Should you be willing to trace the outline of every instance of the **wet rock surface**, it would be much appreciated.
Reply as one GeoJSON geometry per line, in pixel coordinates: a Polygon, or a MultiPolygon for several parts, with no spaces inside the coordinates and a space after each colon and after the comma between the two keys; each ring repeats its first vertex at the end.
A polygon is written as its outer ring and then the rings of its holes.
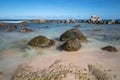
{"type": "Polygon", "coordinates": [[[77,38],[82,42],[87,42],[87,39],[81,31],[77,29],[73,29],[69,30],[64,33],[60,36],[60,40],[62,41],[66,41],[72,38],[77,38]]]}
{"type": "Polygon", "coordinates": [[[103,47],[102,50],[110,52],[117,52],[118,51],[116,47],[112,46],[105,46],[107,47],[103,47]]]}
{"type": "Polygon", "coordinates": [[[81,47],[81,43],[79,39],[77,38],[74,38],[70,39],[64,43],[61,47],[62,50],[71,51],[76,51],[80,49],[81,47]]]}
{"type": "Polygon", "coordinates": [[[27,44],[33,47],[43,48],[48,47],[50,47],[54,45],[55,43],[55,41],[51,40],[44,36],[38,36],[34,38],[27,44]]]}

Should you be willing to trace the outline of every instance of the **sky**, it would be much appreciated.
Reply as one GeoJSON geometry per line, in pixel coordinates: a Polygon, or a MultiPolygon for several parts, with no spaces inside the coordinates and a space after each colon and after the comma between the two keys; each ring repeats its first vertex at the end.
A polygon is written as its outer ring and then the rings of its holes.
{"type": "Polygon", "coordinates": [[[120,0],[0,0],[0,19],[20,19],[24,18],[27,19],[31,19],[35,18],[36,19],[40,18],[49,19],[56,19],[71,18],[84,19],[88,19],[93,15],[97,15],[104,19],[120,19],[120,0]]]}

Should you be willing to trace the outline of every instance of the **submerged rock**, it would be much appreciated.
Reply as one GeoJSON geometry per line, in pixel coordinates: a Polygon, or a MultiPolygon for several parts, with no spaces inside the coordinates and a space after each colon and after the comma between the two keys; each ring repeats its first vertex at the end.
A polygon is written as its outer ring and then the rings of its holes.
{"type": "Polygon", "coordinates": [[[46,37],[42,36],[38,36],[34,38],[27,44],[33,47],[43,48],[53,46],[55,43],[55,41],[51,40],[46,37]]]}
{"type": "Polygon", "coordinates": [[[28,28],[24,28],[19,31],[25,33],[32,32],[34,31],[28,28]]]}
{"type": "Polygon", "coordinates": [[[80,28],[82,26],[79,24],[75,26],[73,27],[75,28],[80,28]]]}
{"type": "Polygon", "coordinates": [[[17,26],[15,25],[8,25],[10,26],[6,26],[8,27],[6,31],[7,32],[11,32],[15,30],[16,28],[17,30],[17,26]]]}
{"type": "Polygon", "coordinates": [[[60,40],[62,41],[66,41],[72,38],[77,38],[82,42],[87,42],[87,39],[80,30],[76,29],[73,29],[69,30],[64,33],[60,36],[60,40]]]}
{"type": "Polygon", "coordinates": [[[80,49],[81,47],[81,43],[79,39],[77,38],[74,38],[70,39],[64,43],[61,47],[61,49],[68,51],[76,51],[80,49]]]}
{"type": "Polygon", "coordinates": [[[118,51],[116,47],[112,46],[105,46],[107,47],[104,47],[101,49],[107,51],[112,52],[117,52],[118,51]]]}

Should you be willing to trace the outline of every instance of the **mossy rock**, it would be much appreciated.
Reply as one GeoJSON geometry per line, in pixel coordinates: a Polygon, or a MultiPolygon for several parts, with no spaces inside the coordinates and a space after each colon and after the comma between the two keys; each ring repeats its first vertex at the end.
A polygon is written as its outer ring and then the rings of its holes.
{"type": "Polygon", "coordinates": [[[82,42],[87,42],[87,39],[81,31],[77,29],[73,29],[69,30],[64,33],[60,36],[60,40],[62,41],[66,41],[72,38],[77,38],[82,42]]]}
{"type": "Polygon", "coordinates": [[[70,39],[64,43],[61,47],[62,50],[71,51],[76,51],[80,49],[81,47],[81,43],[79,39],[77,38],[74,38],[70,39]]]}
{"type": "Polygon", "coordinates": [[[107,47],[104,47],[101,49],[107,51],[112,52],[117,52],[118,51],[116,47],[112,46],[105,46],[107,47]]]}
{"type": "Polygon", "coordinates": [[[37,47],[42,48],[49,47],[55,44],[55,41],[51,40],[44,36],[38,36],[34,38],[27,44],[33,47],[37,47]]]}

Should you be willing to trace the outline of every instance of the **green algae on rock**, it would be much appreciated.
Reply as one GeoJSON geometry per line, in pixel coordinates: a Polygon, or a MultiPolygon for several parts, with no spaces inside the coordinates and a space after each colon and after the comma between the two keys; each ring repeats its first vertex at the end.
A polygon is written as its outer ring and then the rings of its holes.
{"type": "Polygon", "coordinates": [[[64,43],[61,47],[63,50],[70,51],[76,51],[80,49],[81,47],[81,43],[79,39],[77,38],[74,38],[70,39],[64,43]]]}
{"type": "Polygon", "coordinates": [[[43,48],[48,47],[50,47],[54,45],[55,43],[55,41],[51,40],[44,36],[38,36],[34,38],[27,44],[33,47],[43,48]]]}
{"type": "Polygon", "coordinates": [[[82,42],[87,42],[87,39],[80,30],[76,29],[73,29],[69,30],[64,33],[60,36],[60,40],[62,41],[66,41],[72,38],[77,38],[82,42]]]}

